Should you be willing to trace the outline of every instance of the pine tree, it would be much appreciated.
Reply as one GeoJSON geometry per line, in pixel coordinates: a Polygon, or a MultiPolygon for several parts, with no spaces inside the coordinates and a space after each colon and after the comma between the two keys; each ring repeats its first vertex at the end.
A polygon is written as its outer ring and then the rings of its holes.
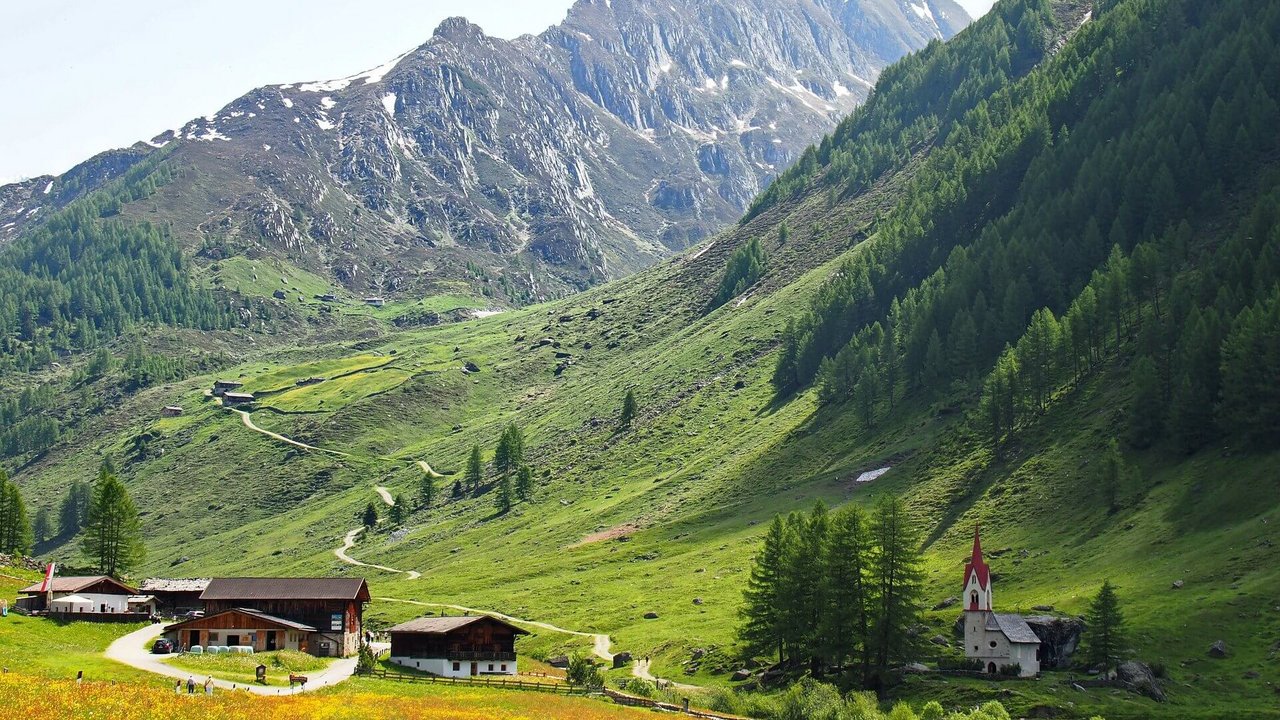
{"type": "Polygon", "coordinates": [[[17,484],[9,480],[4,470],[0,469],[0,552],[8,554],[24,555],[30,551],[32,539],[31,529],[26,509],[17,484]]]}
{"type": "Polygon", "coordinates": [[[637,407],[633,389],[628,388],[625,394],[618,422],[618,429],[628,428],[636,417],[637,407]]]}
{"type": "Polygon", "coordinates": [[[419,482],[419,498],[420,508],[425,509],[430,509],[434,502],[436,496],[437,490],[435,477],[430,473],[424,473],[419,482]]]}
{"type": "Polygon", "coordinates": [[[48,508],[42,507],[37,511],[33,525],[33,540],[36,545],[42,544],[49,540],[53,534],[52,522],[48,508]]]}
{"type": "Polygon", "coordinates": [[[389,521],[394,526],[399,526],[403,524],[406,519],[407,509],[404,498],[402,494],[397,494],[388,512],[389,521]]]}
{"type": "Polygon", "coordinates": [[[502,476],[508,476],[519,467],[523,461],[524,443],[523,434],[514,423],[507,426],[500,437],[495,453],[494,460],[495,469],[502,476]]]}
{"type": "Polygon", "coordinates": [[[809,661],[815,670],[820,666],[821,640],[821,619],[824,606],[823,562],[828,531],[828,516],[824,505],[819,501],[808,516],[793,514],[787,519],[792,537],[783,556],[783,572],[779,595],[783,637],[793,659],[809,661]]]}
{"type": "Polygon", "coordinates": [[[466,489],[474,493],[478,491],[484,479],[484,470],[480,446],[477,444],[473,446],[470,454],[465,475],[465,481],[466,489]]]}
{"type": "Polygon", "coordinates": [[[877,504],[872,524],[872,535],[875,548],[870,557],[870,575],[873,586],[872,659],[875,676],[873,681],[877,686],[893,662],[909,659],[914,646],[911,628],[919,623],[922,598],[922,582],[920,540],[900,499],[886,495],[877,504]]]}
{"type": "Polygon", "coordinates": [[[823,656],[842,668],[848,660],[857,660],[863,680],[869,664],[868,645],[870,612],[867,581],[870,538],[866,513],[857,505],[850,505],[833,514],[830,525],[830,537],[824,560],[824,580],[826,587],[823,597],[825,603],[821,633],[824,641],[823,656]]]}
{"type": "Polygon", "coordinates": [[[495,501],[495,505],[499,513],[505,513],[510,510],[513,502],[513,490],[511,477],[509,473],[505,473],[500,476],[495,501]]]}
{"type": "Polygon", "coordinates": [[[118,578],[142,560],[145,554],[141,533],[141,527],[136,508],[125,487],[118,477],[110,472],[111,465],[104,463],[94,487],[87,520],[83,529],[81,544],[82,551],[102,573],[118,578]]]}
{"type": "Polygon", "coordinates": [[[1088,631],[1085,636],[1086,656],[1091,666],[1100,668],[1104,676],[1117,666],[1123,658],[1125,639],[1124,621],[1114,586],[1106,579],[1091,604],[1086,614],[1088,631]]]}
{"type": "Polygon", "coordinates": [[[59,529],[62,536],[70,537],[79,532],[87,519],[88,509],[92,493],[90,485],[80,480],[74,480],[70,486],[67,494],[59,508],[59,529]]]}
{"type": "Polygon", "coordinates": [[[362,523],[367,528],[372,528],[378,521],[378,512],[376,507],[373,502],[369,502],[364,510],[362,514],[362,523]]]}
{"type": "Polygon", "coordinates": [[[784,573],[783,564],[789,540],[787,529],[780,515],[775,515],[760,550],[755,557],[744,593],[744,603],[739,612],[741,623],[738,629],[738,636],[751,654],[776,652],[780,663],[784,658],[784,639],[782,629],[780,594],[784,573]]]}
{"type": "Polygon", "coordinates": [[[531,468],[527,465],[521,465],[516,474],[515,491],[518,498],[523,501],[527,501],[531,500],[533,492],[533,473],[531,468]]]}

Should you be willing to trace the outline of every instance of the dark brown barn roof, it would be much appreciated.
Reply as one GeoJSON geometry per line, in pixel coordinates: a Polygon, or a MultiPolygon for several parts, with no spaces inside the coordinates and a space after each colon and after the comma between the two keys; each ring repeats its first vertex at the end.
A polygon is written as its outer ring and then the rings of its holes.
{"type": "Polygon", "coordinates": [[[235,608],[203,617],[195,618],[166,626],[165,631],[194,627],[200,627],[215,618],[230,614],[241,614],[262,622],[269,626],[279,627],[307,632],[316,632],[316,629],[310,626],[274,616],[247,608],[235,608]]]}
{"type": "Polygon", "coordinates": [[[388,632],[397,633],[445,634],[475,622],[485,620],[507,626],[519,634],[528,634],[528,632],[508,622],[486,615],[478,615],[476,616],[457,616],[443,617],[427,616],[408,621],[392,627],[388,632]]]}
{"type": "Polygon", "coordinates": [[[371,598],[364,578],[213,578],[199,598],[203,601],[218,600],[259,600],[282,599],[332,600],[355,600],[367,603],[371,598]]]}
{"type": "MultiPolygon", "coordinates": [[[[74,593],[103,582],[114,586],[119,590],[119,594],[128,595],[138,594],[136,590],[108,576],[100,575],[98,576],[76,576],[56,577],[52,579],[50,590],[55,593],[74,593]]],[[[40,594],[42,581],[20,590],[20,594],[40,594]]]]}

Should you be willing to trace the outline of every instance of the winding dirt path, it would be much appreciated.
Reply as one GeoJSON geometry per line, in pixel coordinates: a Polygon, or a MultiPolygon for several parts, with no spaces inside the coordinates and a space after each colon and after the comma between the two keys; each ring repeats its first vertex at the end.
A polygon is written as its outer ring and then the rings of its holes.
{"type": "MultiPolygon", "coordinates": [[[[611,663],[615,654],[611,651],[612,641],[609,635],[565,629],[545,622],[518,618],[490,610],[482,610],[454,604],[434,603],[381,596],[378,600],[403,603],[426,607],[446,608],[477,614],[486,614],[511,622],[540,628],[554,632],[592,639],[592,651],[595,656],[611,663]]],[[[360,561],[350,556],[348,551],[353,548],[359,535],[365,531],[365,527],[361,526],[351,530],[345,535],[341,546],[333,550],[333,554],[342,562],[355,566],[376,569],[396,574],[404,574],[412,581],[421,577],[421,572],[414,570],[405,570],[360,561]]],[[[340,457],[354,457],[351,453],[313,446],[262,428],[253,423],[250,412],[235,408],[227,408],[239,414],[245,427],[268,437],[301,449],[325,453],[340,457]]],[[[699,686],[689,685],[659,678],[651,674],[649,661],[644,659],[633,659],[631,673],[635,677],[685,690],[699,690],[699,686]]],[[[386,487],[374,485],[374,489],[386,505],[391,506],[395,504],[394,498],[386,487]]],[[[446,477],[433,469],[426,461],[414,460],[415,464],[425,473],[434,478],[446,477]]],[[[382,457],[378,459],[395,461],[404,459],[382,457]]]]}
{"type": "Polygon", "coordinates": [[[421,577],[421,573],[413,570],[402,570],[380,565],[362,562],[351,557],[348,553],[354,546],[359,535],[366,529],[362,526],[351,530],[344,536],[343,543],[339,548],[334,548],[333,554],[341,561],[354,566],[364,567],[377,569],[392,573],[407,575],[409,580],[415,580],[421,577]]]}

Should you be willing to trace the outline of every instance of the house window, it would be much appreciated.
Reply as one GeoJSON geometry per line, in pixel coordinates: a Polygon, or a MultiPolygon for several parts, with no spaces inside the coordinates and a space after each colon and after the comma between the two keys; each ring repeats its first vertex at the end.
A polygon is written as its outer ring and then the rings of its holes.
{"type": "Polygon", "coordinates": [[[507,666],[504,662],[502,665],[501,663],[500,669],[502,672],[506,672],[507,668],[507,666]]]}
{"type": "Polygon", "coordinates": [[[495,666],[491,663],[489,664],[488,665],[488,671],[491,672],[493,671],[494,667],[495,666]]]}
{"type": "Polygon", "coordinates": [[[456,672],[460,671],[460,663],[458,662],[453,662],[452,665],[452,669],[455,673],[456,672]]]}

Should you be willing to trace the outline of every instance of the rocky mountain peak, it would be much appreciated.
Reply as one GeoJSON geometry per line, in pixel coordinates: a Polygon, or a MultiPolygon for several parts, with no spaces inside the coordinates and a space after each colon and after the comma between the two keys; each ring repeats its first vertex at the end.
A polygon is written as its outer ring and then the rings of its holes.
{"type": "MultiPolygon", "coordinates": [[[[552,297],[636,271],[731,224],[772,179],[866,97],[878,72],[901,55],[954,32],[967,15],[949,0],[708,0],[582,0],[553,28],[509,41],[491,37],[463,17],[445,19],[424,45],[382,66],[341,79],[260,87],[215,112],[150,141],[186,170],[131,213],[166,225],[186,247],[225,256],[248,252],[277,256],[361,291],[387,293],[478,276],[501,279],[501,292],[514,302],[552,297]],[[285,216],[290,227],[261,221],[285,216]]],[[[1,232],[15,233],[38,217],[15,211],[40,188],[0,194],[1,232]]]]}

